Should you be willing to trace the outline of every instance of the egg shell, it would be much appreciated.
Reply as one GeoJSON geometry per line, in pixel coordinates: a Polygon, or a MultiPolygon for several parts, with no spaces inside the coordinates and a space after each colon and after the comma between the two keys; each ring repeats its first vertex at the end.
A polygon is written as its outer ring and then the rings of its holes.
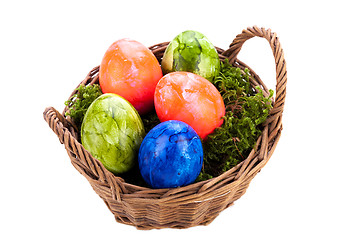
{"type": "Polygon", "coordinates": [[[84,147],[110,171],[117,175],[128,171],[136,164],[138,150],[145,135],[143,123],[138,113],[132,105],[125,99],[115,94],[108,93],[100,96],[90,105],[84,117],[81,128],[81,140],[84,147]]]}
{"type": "Polygon", "coordinates": [[[125,38],[114,42],[107,50],[103,57],[99,71],[99,83],[103,93],[114,93],[123,97],[132,104],[141,116],[153,110],[154,106],[154,92],[157,83],[162,76],[161,66],[152,52],[144,45],[134,40],[125,38]]]}
{"type": "Polygon", "coordinates": [[[187,72],[173,72],[168,74],[167,74],[159,81],[155,90],[154,100],[156,112],[161,122],[172,120],[177,120],[182,121],[190,125],[202,139],[206,139],[207,135],[213,132],[215,128],[221,126],[223,122],[222,118],[225,114],[225,107],[223,99],[221,95],[214,85],[206,79],[198,75],[187,72]]]}
{"type": "Polygon", "coordinates": [[[197,31],[187,30],[177,35],[169,44],[166,49],[161,63],[161,67],[164,74],[177,71],[185,71],[197,74],[207,79],[212,82],[219,73],[220,69],[220,62],[218,54],[215,48],[205,35],[197,31]]]}
{"type": "Polygon", "coordinates": [[[153,188],[173,188],[190,184],[195,181],[201,170],[203,162],[203,150],[201,140],[194,130],[188,125],[180,121],[172,120],[157,124],[145,137],[140,147],[138,161],[141,174],[144,180],[153,188]]]}

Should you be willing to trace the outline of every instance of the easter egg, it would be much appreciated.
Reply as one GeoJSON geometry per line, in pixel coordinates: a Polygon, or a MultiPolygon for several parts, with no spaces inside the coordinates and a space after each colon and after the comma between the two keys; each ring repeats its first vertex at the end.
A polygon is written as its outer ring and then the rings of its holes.
{"type": "Polygon", "coordinates": [[[115,174],[119,174],[129,171],[136,163],[138,150],[145,135],[143,123],[138,113],[132,105],[123,98],[115,94],[108,93],[100,96],[90,105],[84,117],[81,128],[81,140],[84,147],[88,151],[103,164],[105,168],[115,174]]]}
{"type": "Polygon", "coordinates": [[[185,122],[193,128],[202,139],[205,139],[208,134],[212,133],[214,129],[222,125],[223,121],[222,117],[225,115],[225,106],[222,96],[213,84],[201,76],[187,72],[174,72],[166,75],[159,81],[155,91],[155,109],[160,121],[177,120],[185,122]]]}
{"type": "Polygon", "coordinates": [[[162,76],[162,71],[159,63],[154,55],[147,47],[136,41],[129,39],[122,39],[115,42],[109,47],[104,56],[100,65],[99,74],[99,83],[103,93],[114,93],[123,97],[131,103],[139,113],[140,115],[145,114],[154,109],[154,92],[157,83],[162,76]]]}
{"type": "Polygon", "coordinates": [[[140,172],[144,180],[153,188],[173,188],[190,184],[194,182],[202,169],[203,159],[203,150],[201,140],[194,130],[188,125],[180,121],[170,120],[159,124],[149,131],[145,137],[140,147],[138,159],[140,172]]]}
{"type": "Polygon", "coordinates": [[[180,71],[185,71],[194,73],[199,75],[211,81],[217,76],[220,70],[220,62],[218,54],[215,48],[209,40],[202,33],[195,31],[189,30],[181,33],[174,38],[169,44],[165,51],[161,64],[162,69],[164,74],[171,72],[180,71]]]}

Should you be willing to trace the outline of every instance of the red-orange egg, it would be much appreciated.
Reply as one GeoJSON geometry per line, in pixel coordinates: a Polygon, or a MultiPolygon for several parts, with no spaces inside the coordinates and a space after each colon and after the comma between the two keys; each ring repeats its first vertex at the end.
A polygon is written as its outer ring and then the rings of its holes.
{"type": "Polygon", "coordinates": [[[120,95],[131,103],[140,114],[144,114],[154,109],[154,94],[155,88],[159,80],[163,76],[160,65],[153,53],[149,49],[139,42],[129,39],[122,39],[115,42],[109,47],[104,56],[100,65],[99,76],[99,82],[103,93],[114,93],[120,95]]]}
{"type": "Polygon", "coordinates": [[[222,117],[225,115],[225,106],[221,95],[214,85],[206,79],[198,75],[187,72],[173,72],[167,74],[161,78],[156,87],[154,97],[155,109],[160,121],[175,120],[183,121],[192,127],[202,139],[206,139],[206,136],[214,131],[218,127],[222,125],[223,121],[222,117]]]}

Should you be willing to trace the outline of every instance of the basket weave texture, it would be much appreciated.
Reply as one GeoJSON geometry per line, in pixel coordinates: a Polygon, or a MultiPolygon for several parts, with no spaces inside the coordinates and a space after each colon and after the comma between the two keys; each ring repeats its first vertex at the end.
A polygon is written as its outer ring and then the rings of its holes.
{"type": "MultiPolygon", "coordinates": [[[[72,164],[88,181],[94,190],[103,200],[118,222],[135,226],[139,229],[168,228],[186,228],[201,225],[206,225],[213,221],[222,211],[231,205],[244,194],[251,181],[266,164],[271,156],[280,138],[282,127],[282,115],[286,93],[287,73],[283,50],[275,33],[270,30],[254,26],[243,30],[241,34],[237,35],[226,51],[216,47],[221,61],[227,57],[232,65],[243,69],[248,68],[252,76],[251,81],[252,86],[259,86],[264,89],[265,94],[270,92],[255,72],[248,66],[238,60],[237,56],[245,41],[254,37],[265,38],[269,43],[275,59],[276,71],[276,96],[269,116],[263,126],[262,134],[258,139],[255,147],[246,159],[233,168],[219,176],[212,179],[191,184],[187,186],[171,189],[152,189],[131,184],[109,172],[105,167],[86,150],[80,142],[79,134],[70,117],[65,117],[66,107],[62,114],[52,107],[46,108],[43,114],[45,120],[64,145],[72,164]]],[[[149,48],[160,62],[169,42],[164,42],[153,46],[149,48]]],[[[91,84],[98,83],[98,75],[99,67],[94,67],[80,84],[91,84]]],[[[76,94],[75,89],[70,95],[76,94]]]]}

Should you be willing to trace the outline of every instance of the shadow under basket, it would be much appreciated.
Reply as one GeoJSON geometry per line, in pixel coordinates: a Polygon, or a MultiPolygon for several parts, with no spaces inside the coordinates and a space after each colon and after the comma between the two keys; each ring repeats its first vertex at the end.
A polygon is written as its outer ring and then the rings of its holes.
{"type": "MultiPolygon", "coordinates": [[[[257,74],[249,67],[236,58],[245,41],[255,36],[265,38],[269,43],[275,59],[276,69],[276,94],[271,111],[266,121],[263,125],[263,130],[254,148],[246,159],[231,169],[217,177],[204,181],[198,182],[182,187],[170,189],[153,189],[132,184],[106,170],[104,166],[87,151],[80,142],[79,133],[69,116],[65,117],[66,107],[61,114],[52,107],[46,108],[43,114],[45,120],[58,137],[60,141],[64,145],[73,166],[87,179],[94,190],[103,200],[118,222],[135,226],[139,229],[184,228],[209,224],[225,209],[231,205],[245,193],[251,181],[266,164],[271,156],[280,138],[282,127],[282,116],[286,94],[287,72],[283,51],[276,35],[269,29],[259,28],[255,26],[243,30],[241,34],[237,35],[226,51],[216,47],[221,61],[227,58],[232,65],[242,69],[248,68],[252,76],[251,83],[253,87],[259,86],[269,95],[268,90],[257,74]]],[[[165,42],[153,46],[149,48],[160,62],[169,42],[165,42]]],[[[99,67],[95,67],[80,84],[91,84],[98,83],[98,73],[99,67]]],[[[75,89],[71,95],[76,93],[75,89]]]]}

